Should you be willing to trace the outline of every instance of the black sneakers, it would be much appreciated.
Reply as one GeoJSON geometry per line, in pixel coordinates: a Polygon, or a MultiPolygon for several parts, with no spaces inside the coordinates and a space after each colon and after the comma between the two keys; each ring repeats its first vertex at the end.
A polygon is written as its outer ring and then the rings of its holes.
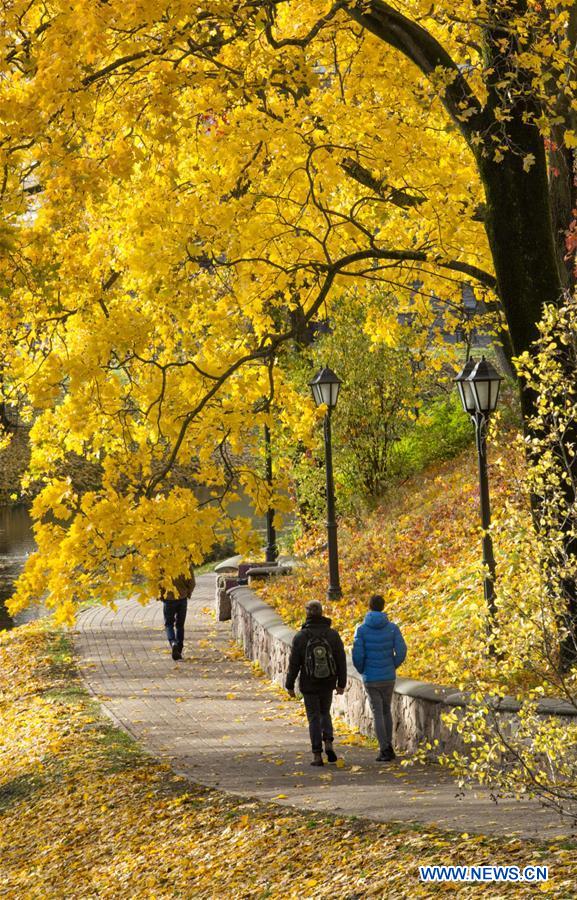
{"type": "Polygon", "coordinates": [[[331,763],[335,763],[338,758],[333,748],[332,743],[325,742],[325,750],[328,762],[331,763]]]}
{"type": "Polygon", "coordinates": [[[172,659],[176,661],[182,659],[182,655],[181,650],[178,645],[177,643],[173,643],[172,646],[172,659]]]}
{"type": "Polygon", "coordinates": [[[322,757],[322,753],[320,752],[314,752],[313,755],[313,759],[310,764],[312,765],[310,766],[324,766],[324,763],[322,757]]]}
{"type": "Polygon", "coordinates": [[[396,755],[391,745],[390,745],[384,749],[381,749],[379,754],[376,759],[376,761],[383,762],[387,762],[392,761],[396,759],[396,755]]]}

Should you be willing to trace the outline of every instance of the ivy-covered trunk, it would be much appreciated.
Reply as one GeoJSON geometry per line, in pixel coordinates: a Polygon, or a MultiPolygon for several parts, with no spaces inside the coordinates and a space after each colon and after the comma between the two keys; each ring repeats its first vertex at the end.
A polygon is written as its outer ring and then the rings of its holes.
{"type": "MultiPolygon", "coordinates": [[[[519,124],[507,134],[517,151],[505,155],[500,161],[481,159],[479,165],[487,197],[486,228],[493,256],[499,295],[508,324],[513,352],[516,357],[525,352],[535,353],[535,343],[539,336],[538,324],[546,304],[559,305],[567,287],[567,272],[559,266],[558,233],[564,224],[554,221],[544,142],[536,127],[519,124]]],[[[560,577],[554,571],[564,569],[563,560],[576,560],[577,544],[573,534],[575,517],[560,512],[558,522],[551,522],[548,497],[533,494],[532,502],[535,525],[548,547],[551,530],[558,528],[561,535],[561,558],[546,560],[544,573],[547,583],[564,598],[566,612],[560,624],[567,633],[560,646],[561,666],[566,670],[577,661],[577,585],[574,577],[560,577]]],[[[537,394],[521,378],[519,384],[525,434],[538,442],[528,446],[529,462],[537,466],[544,436],[537,412],[537,394]]],[[[555,451],[563,470],[573,466],[577,436],[575,428],[565,434],[555,451]]],[[[565,511],[573,507],[576,501],[575,480],[569,476],[564,483],[565,511]]],[[[565,349],[559,344],[558,353],[564,355],[565,349]]]]}

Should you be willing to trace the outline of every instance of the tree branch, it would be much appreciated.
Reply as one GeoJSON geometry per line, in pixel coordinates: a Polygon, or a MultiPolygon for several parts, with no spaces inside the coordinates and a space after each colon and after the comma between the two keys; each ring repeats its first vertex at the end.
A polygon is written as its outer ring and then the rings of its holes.
{"type": "Polygon", "coordinates": [[[403,209],[415,207],[421,204],[425,199],[424,195],[420,197],[409,193],[402,189],[396,188],[373,176],[369,169],[368,169],[356,160],[350,157],[345,157],[340,164],[341,167],[346,174],[362,185],[369,188],[380,197],[403,209]]]}
{"type": "MultiPolygon", "coordinates": [[[[244,365],[250,362],[259,360],[266,361],[275,355],[278,348],[294,337],[294,327],[281,334],[264,336],[257,349],[242,356],[233,363],[216,379],[214,383],[192,410],[185,415],[178,435],[167,461],[160,471],[153,476],[148,483],[145,490],[145,496],[152,497],[156,487],[166,476],[174,466],[189,425],[193,421],[233,374],[244,365]]],[[[310,321],[325,301],[337,273],[337,267],[333,266],[326,274],[318,295],[306,314],[306,320],[310,321]]]]}
{"type": "Polygon", "coordinates": [[[445,260],[432,258],[424,251],[417,251],[370,248],[365,250],[358,251],[350,254],[338,261],[338,267],[339,271],[352,264],[370,259],[377,259],[404,262],[425,262],[466,275],[474,279],[492,291],[496,291],[496,277],[476,266],[456,260],[445,260]]]}
{"type": "Polygon", "coordinates": [[[301,38],[289,38],[278,40],[275,39],[272,33],[272,27],[274,24],[274,4],[267,6],[266,10],[267,20],[265,26],[265,33],[269,44],[275,49],[279,49],[283,47],[290,46],[306,47],[317,35],[325,25],[333,19],[337,13],[347,5],[348,0],[337,0],[326,14],[315,23],[307,34],[301,38]]]}
{"type": "Polygon", "coordinates": [[[441,99],[447,111],[469,144],[475,133],[484,132],[492,125],[492,118],[483,107],[459,68],[450,55],[431,33],[390,6],[383,0],[362,1],[346,8],[346,14],[363,27],[384,42],[398,50],[413,63],[429,78],[437,69],[444,69],[453,74],[452,82],[447,85],[441,99]]]}
{"type": "Polygon", "coordinates": [[[81,84],[85,87],[89,86],[100,79],[122,67],[139,60],[144,59],[152,55],[154,51],[147,49],[145,50],[118,58],[101,69],[83,78],[81,84]]]}

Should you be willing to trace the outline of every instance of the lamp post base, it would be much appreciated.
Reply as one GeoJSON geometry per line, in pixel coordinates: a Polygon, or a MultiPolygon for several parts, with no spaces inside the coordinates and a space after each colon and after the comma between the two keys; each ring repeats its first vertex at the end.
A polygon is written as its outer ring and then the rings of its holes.
{"type": "Polygon", "coordinates": [[[342,591],[340,587],[336,588],[334,587],[329,587],[327,591],[327,598],[329,601],[334,600],[338,600],[342,598],[342,591]]]}
{"type": "Polygon", "coordinates": [[[265,549],[265,559],[267,563],[276,563],[279,554],[276,544],[271,545],[267,545],[265,549]]]}

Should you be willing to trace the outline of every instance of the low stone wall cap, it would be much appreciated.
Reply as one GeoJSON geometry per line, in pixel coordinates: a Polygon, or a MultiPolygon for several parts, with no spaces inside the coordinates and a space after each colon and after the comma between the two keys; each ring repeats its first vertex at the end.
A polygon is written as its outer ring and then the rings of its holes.
{"type": "Polygon", "coordinates": [[[537,708],[540,713],[547,715],[573,716],[573,717],[577,716],[577,706],[570,702],[555,698],[545,698],[540,701],[537,708]]]}
{"type": "Polygon", "coordinates": [[[236,572],[240,563],[244,560],[242,555],[236,555],[221,561],[215,565],[214,570],[217,573],[236,572]]]}
{"type": "Polygon", "coordinates": [[[442,703],[447,702],[447,696],[455,691],[455,687],[449,687],[402,677],[397,677],[395,685],[395,692],[399,694],[438,703],[442,703]]]}
{"type": "Polygon", "coordinates": [[[248,577],[253,576],[278,575],[286,575],[291,573],[291,569],[289,566],[271,565],[269,566],[254,566],[247,570],[246,574],[248,577]]]}

